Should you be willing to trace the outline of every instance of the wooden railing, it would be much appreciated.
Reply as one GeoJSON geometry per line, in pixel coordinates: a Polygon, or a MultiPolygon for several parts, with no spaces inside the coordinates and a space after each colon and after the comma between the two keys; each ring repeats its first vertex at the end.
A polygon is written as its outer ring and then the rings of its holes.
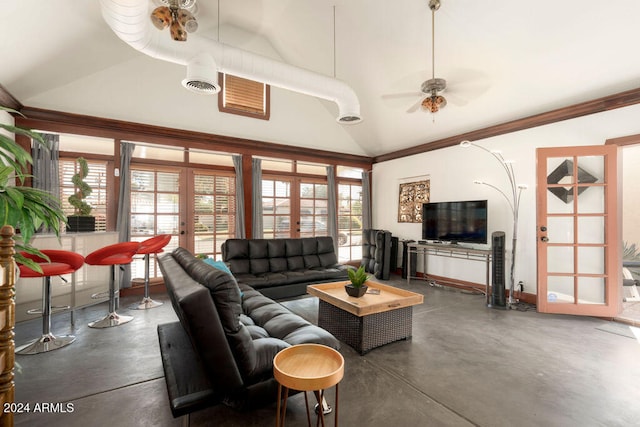
{"type": "Polygon", "coordinates": [[[14,230],[12,226],[5,225],[0,230],[0,348],[0,427],[13,426],[13,415],[10,404],[14,402],[14,375],[15,349],[14,338],[15,316],[15,304],[14,300],[15,292],[15,262],[13,257],[15,253],[13,240],[14,230]]]}

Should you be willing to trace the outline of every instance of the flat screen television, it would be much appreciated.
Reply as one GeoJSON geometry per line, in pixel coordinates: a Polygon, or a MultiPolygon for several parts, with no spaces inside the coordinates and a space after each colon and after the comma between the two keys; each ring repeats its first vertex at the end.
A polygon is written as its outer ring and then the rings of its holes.
{"type": "Polygon", "coordinates": [[[457,242],[487,244],[487,200],[477,200],[475,201],[459,201],[427,203],[423,204],[422,216],[422,239],[440,242],[459,243],[457,242]]]}

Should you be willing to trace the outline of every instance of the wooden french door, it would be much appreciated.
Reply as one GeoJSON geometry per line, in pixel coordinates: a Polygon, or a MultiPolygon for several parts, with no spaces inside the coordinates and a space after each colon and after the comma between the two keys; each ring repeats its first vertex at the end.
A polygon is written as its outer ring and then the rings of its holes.
{"type": "Polygon", "coordinates": [[[537,305],[539,312],[610,317],[617,315],[621,310],[621,266],[619,202],[619,187],[616,146],[598,146],[541,148],[537,149],[537,239],[538,279],[537,305]]]}
{"type": "Polygon", "coordinates": [[[266,176],[262,181],[263,221],[263,237],[268,238],[302,237],[323,236],[328,235],[328,187],[326,182],[295,178],[278,178],[266,176]]]}
{"type": "MultiPolygon", "coordinates": [[[[194,253],[221,259],[221,245],[227,239],[235,236],[236,199],[235,178],[232,173],[191,168],[142,165],[132,165],[131,172],[131,239],[137,241],[141,241],[158,234],[168,234],[173,236],[164,251],[169,251],[179,246],[186,248],[194,253]]],[[[136,259],[132,264],[132,277],[141,277],[144,266],[142,259],[136,259]]],[[[152,277],[159,275],[159,269],[152,258],[150,267],[152,277]]]]}

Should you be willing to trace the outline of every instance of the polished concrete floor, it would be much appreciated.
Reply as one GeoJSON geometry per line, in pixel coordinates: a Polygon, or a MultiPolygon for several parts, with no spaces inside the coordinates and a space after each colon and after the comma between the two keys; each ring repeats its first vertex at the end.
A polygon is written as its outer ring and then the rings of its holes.
{"type": "MultiPolygon", "coordinates": [[[[413,339],[386,345],[361,356],[344,344],[340,350],[345,358],[345,376],[339,387],[340,426],[363,426],[625,426],[638,425],[640,418],[640,344],[632,326],[593,318],[540,314],[524,306],[509,311],[485,308],[484,296],[413,282],[408,286],[397,277],[389,283],[425,294],[425,304],[414,307],[413,339]]],[[[179,426],[183,420],[174,420],[170,413],[157,341],[156,325],[177,319],[166,296],[158,295],[166,303],[161,307],[145,311],[130,311],[125,307],[140,297],[123,297],[121,313],[135,315],[134,321],[119,327],[99,330],[87,328],[86,324],[107,312],[104,304],[77,311],[75,328],[70,326],[69,313],[54,316],[53,331],[59,334],[74,333],[78,339],[72,345],[49,353],[16,357],[16,402],[30,403],[32,413],[15,415],[16,426],[179,426]],[[32,412],[41,403],[63,403],[66,412],[32,412]]],[[[192,414],[192,426],[271,426],[275,424],[274,404],[248,413],[239,413],[223,405],[192,414]]],[[[290,426],[306,425],[303,394],[298,394],[289,400],[286,422],[290,426]]],[[[317,298],[307,297],[284,302],[285,306],[312,321],[316,320],[317,298]]],[[[21,344],[39,335],[40,321],[21,322],[16,329],[16,344],[21,344]]],[[[331,403],[335,395],[331,390],[326,393],[331,403]]],[[[330,415],[328,425],[334,425],[330,415]]]]}

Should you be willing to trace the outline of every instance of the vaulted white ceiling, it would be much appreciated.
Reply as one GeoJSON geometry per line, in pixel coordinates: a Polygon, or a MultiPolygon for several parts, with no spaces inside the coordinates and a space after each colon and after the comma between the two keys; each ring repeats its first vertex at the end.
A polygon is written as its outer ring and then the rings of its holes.
{"type": "Polygon", "coordinates": [[[640,1],[622,0],[607,3],[594,0],[574,0],[529,2],[508,0],[444,0],[435,18],[435,76],[447,79],[447,107],[435,115],[422,111],[406,112],[418,100],[421,82],[431,77],[431,14],[427,0],[219,0],[199,0],[198,34],[347,82],[359,97],[363,122],[353,126],[336,123],[337,107],[332,103],[282,89],[272,88],[272,116],[269,122],[218,113],[216,99],[188,92],[179,85],[185,74],[185,67],[149,58],[120,41],[101,18],[99,0],[4,1],[0,29],[0,83],[24,105],[62,111],[348,153],[374,156],[627,90],[640,87],[640,55],[636,54],[640,33],[640,1]]]}

